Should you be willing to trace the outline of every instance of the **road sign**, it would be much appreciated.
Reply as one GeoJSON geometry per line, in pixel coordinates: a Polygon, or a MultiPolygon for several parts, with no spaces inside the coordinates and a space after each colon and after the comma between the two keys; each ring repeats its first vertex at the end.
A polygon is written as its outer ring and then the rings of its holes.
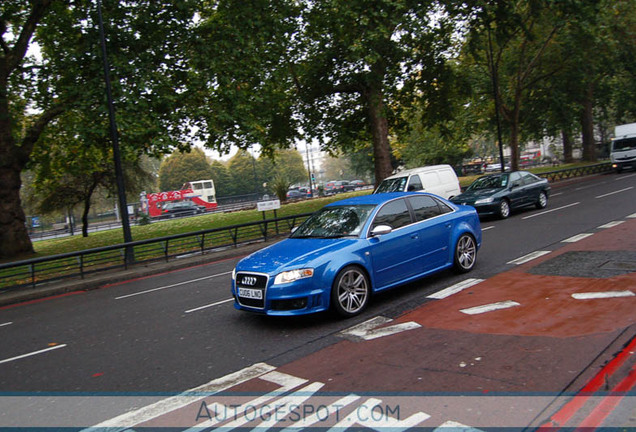
{"type": "Polygon", "coordinates": [[[269,201],[262,201],[257,203],[257,209],[258,211],[262,211],[275,210],[280,209],[280,200],[271,200],[269,201]]]}

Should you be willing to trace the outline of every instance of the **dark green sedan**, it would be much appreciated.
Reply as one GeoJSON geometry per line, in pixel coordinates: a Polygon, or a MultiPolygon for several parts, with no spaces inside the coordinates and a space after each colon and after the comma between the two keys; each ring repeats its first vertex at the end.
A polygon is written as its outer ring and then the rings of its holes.
{"type": "Polygon", "coordinates": [[[495,215],[501,218],[507,218],[512,210],[533,205],[540,209],[547,207],[550,188],[547,179],[541,178],[529,172],[523,171],[514,171],[483,176],[474,181],[463,193],[455,197],[451,201],[457,204],[474,206],[479,215],[495,215]]]}

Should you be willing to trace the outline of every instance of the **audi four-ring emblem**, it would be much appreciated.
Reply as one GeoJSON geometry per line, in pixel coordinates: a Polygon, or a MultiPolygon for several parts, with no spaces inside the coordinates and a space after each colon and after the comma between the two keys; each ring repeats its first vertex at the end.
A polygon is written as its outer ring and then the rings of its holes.
{"type": "Polygon", "coordinates": [[[243,285],[252,286],[256,285],[257,281],[257,278],[255,277],[247,276],[242,278],[241,282],[243,285]]]}

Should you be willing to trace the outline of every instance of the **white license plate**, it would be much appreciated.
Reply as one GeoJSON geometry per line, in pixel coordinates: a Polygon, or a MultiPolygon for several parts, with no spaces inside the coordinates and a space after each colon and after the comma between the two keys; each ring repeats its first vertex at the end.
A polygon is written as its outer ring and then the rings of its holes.
{"type": "Polygon", "coordinates": [[[263,298],[263,291],[261,290],[243,288],[239,288],[239,296],[245,298],[262,300],[263,298]]]}

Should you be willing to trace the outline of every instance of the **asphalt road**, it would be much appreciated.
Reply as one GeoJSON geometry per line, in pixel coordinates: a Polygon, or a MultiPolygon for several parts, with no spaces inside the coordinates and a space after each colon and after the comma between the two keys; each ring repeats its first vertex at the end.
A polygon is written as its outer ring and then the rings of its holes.
{"type": "MultiPolygon", "coordinates": [[[[393,318],[422,304],[428,295],[452,285],[462,279],[448,271],[378,296],[367,311],[355,319],[341,320],[329,314],[295,318],[275,319],[238,312],[233,307],[229,293],[230,275],[236,260],[226,260],[88,291],[0,309],[0,392],[178,392],[192,388],[259,362],[277,366],[294,361],[340,340],[336,335],[339,331],[378,315],[393,318]]],[[[536,250],[554,250],[565,239],[636,213],[636,172],[591,177],[554,186],[548,206],[545,210],[530,209],[516,212],[507,220],[482,219],[483,245],[471,277],[485,279],[511,268],[511,261],[536,250]]]]}

